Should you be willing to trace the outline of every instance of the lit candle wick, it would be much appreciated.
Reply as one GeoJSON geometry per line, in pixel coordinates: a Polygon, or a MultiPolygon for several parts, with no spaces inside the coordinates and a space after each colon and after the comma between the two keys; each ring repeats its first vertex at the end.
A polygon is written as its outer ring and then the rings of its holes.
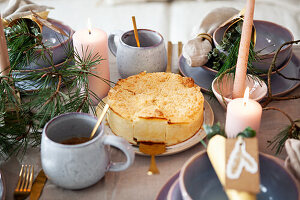
{"type": "Polygon", "coordinates": [[[249,87],[247,87],[245,91],[243,100],[243,104],[245,107],[247,103],[249,98],[249,87]]]}
{"type": "Polygon", "coordinates": [[[91,35],[91,25],[92,27],[90,18],[88,18],[88,25],[87,23],[89,35],[91,35]]]}

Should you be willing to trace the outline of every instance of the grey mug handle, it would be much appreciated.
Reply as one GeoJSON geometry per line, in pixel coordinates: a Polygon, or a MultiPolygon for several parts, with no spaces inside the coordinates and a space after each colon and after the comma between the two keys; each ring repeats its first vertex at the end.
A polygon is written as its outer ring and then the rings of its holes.
{"type": "Polygon", "coordinates": [[[135,156],[135,154],[133,150],[131,145],[124,139],[120,137],[112,135],[105,135],[104,137],[103,144],[106,145],[110,145],[115,147],[121,150],[125,155],[127,160],[125,161],[127,162],[111,162],[109,166],[108,171],[122,171],[126,169],[133,164],[135,156]]]}
{"type": "Polygon", "coordinates": [[[118,44],[116,44],[116,42],[115,38],[118,37],[120,38],[123,33],[124,32],[120,30],[116,30],[118,31],[115,31],[109,35],[108,40],[108,46],[111,52],[115,57],[117,53],[118,44]]]}

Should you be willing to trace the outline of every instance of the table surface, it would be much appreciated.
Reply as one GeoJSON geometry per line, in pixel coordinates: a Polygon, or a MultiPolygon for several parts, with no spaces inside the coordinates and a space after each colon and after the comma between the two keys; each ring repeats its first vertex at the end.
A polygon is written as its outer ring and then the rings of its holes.
{"type": "MultiPolygon", "coordinates": [[[[141,199],[145,200],[150,199],[155,199],[161,189],[172,176],[178,172],[186,161],[194,154],[204,149],[203,145],[200,143],[183,152],[171,156],[157,157],[156,159],[160,174],[149,176],[146,174],[150,163],[150,157],[137,155],[136,156],[134,163],[129,169],[121,172],[109,172],[96,184],[86,189],[74,191],[60,188],[56,186],[48,180],[42,194],[41,199],[64,199],[62,200],[71,199],[101,199],[105,200],[122,199],[141,199]]],[[[1,169],[4,175],[6,186],[6,199],[13,199],[13,191],[16,185],[21,164],[33,164],[35,168],[35,177],[41,168],[39,148],[36,149],[29,149],[23,159],[12,158],[1,165],[1,169]]],[[[264,111],[262,116],[260,132],[258,133],[259,145],[259,149],[261,152],[274,155],[276,153],[267,147],[268,145],[267,141],[271,140],[282,129],[290,123],[281,113],[274,111],[264,111]]],[[[285,111],[294,119],[300,119],[300,99],[287,101],[273,102],[268,106],[276,107],[285,111]]],[[[214,112],[215,122],[220,122],[223,126],[225,122],[225,111],[216,100],[210,98],[208,95],[204,94],[205,98],[211,106],[214,112]]],[[[111,80],[115,82],[120,78],[116,65],[116,61],[113,55],[110,54],[110,70],[111,80]]],[[[177,45],[174,44],[172,62],[172,72],[178,73],[178,68],[177,45]]],[[[114,161],[124,160],[124,157],[117,151],[112,149],[111,156],[114,161]]],[[[294,48],[294,52],[300,59],[300,48],[298,46],[294,48]]],[[[286,153],[284,150],[278,157],[282,159],[286,158],[286,153]]],[[[291,93],[292,94],[300,94],[300,86],[291,93]]]]}

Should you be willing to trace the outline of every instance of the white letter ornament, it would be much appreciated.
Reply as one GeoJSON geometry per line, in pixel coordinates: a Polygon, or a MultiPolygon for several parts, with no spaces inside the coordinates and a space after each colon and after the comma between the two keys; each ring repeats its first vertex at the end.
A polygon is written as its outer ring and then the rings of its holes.
{"type": "Polygon", "coordinates": [[[226,170],[226,176],[231,179],[238,179],[240,176],[244,167],[246,171],[247,171],[253,174],[257,172],[258,170],[258,165],[254,158],[246,151],[246,144],[242,137],[238,137],[238,139],[235,144],[234,148],[230,154],[227,165],[226,170]]]}

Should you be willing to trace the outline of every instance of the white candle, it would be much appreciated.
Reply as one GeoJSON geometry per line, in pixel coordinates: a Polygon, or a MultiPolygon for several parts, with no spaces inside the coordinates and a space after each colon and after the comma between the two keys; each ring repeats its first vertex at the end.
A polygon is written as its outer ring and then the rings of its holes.
{"type": "Polygon", "coordinates": [[[250,127],[258,133],[260,126],[261,117],[262,113],[262,109],[261,105],[257,102],[251,99],[249,99],[249,89],[248,86],[245,92],[244,98],[238,98],[231,101],[230,102],[227,107],[227,113],[226,118],[225,131],[229,139],[230,138],[235,138],[239,132],[243,131],[245,128],[250,127]]]}
{"type": "MultiPolygon", "coordinates": [[[[73,36],[73,44],[75,51],[77,51],[81,58],[90,54],[94,57],[97,53],[103,60],[97,65],[92,67],[91,72],[104,79],[110,80],[109,66],[108,57],[108,41],[107,34],[102,30],[95,28],[88,27],[88,28],[80,30],[75,32],[73,36]]],[[[107,94],[109,90],[109,85],[102,80],[93,76],[89,76],[89,89],[93,92],[100,98],[104,98],[107,94]]],[[[94,104],[96,105],[99,102],[91,95],[94,104]]]]}

